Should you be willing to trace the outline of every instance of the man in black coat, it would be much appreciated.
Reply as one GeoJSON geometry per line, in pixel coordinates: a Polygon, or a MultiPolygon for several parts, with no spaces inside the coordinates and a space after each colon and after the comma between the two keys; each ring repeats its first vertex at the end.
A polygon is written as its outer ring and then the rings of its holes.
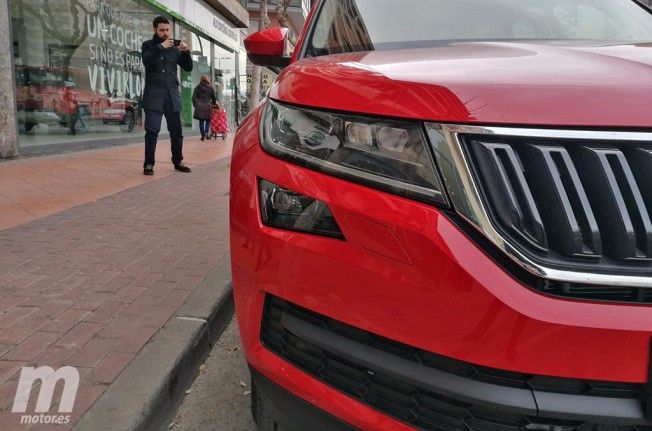
{"type": "Polygon", "coordinates": [[[142,58],[145,68],[145,86],[142,105],[145,112],[145,159],[143,167],[145,175],[154,175],[154,169],[156,144],[161,125],[162,117],[165,116],[171,141],[172,161],[176,170],[183,172],[191,172],[190,168],[182,163],[183,158],[182,151],[183,141],[181,119],[182,102],[177,75],[177,66],[181,66],[185,71],[191,71],[193,66],[188,45],[183,42],[177,43],[170,37],[171,31],[169,20],[161,15],[152,20],[155,33],[152,39],[144,42],[142,46],[142,58]]]}

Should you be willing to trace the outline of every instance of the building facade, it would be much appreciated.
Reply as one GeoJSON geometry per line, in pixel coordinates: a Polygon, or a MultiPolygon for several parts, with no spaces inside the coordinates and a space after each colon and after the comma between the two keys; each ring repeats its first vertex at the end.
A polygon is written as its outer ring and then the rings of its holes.
{"type": "Polygon", "coordinates": [[[3,127],[0,133],[0,157],[45,153],[77,148],[89,148],[138,141],[143,137],[143,113],[140,105],[144,82],[144,68],[140,55],[142,42],[153,36],[152,19],[158,15],[167,16],[173,25],[174,37],[185,41],[190,47],[194,65],[192,73],[180,72],[179,78],[184,105],[182,116],[184,127],[193,128],[191,93],[202,75],[208,75],[213,83],[220,103],[225,107],[233,126],[237,124],[240,102],[246,92],[239,84],[241,58],[245,55],[242,49],[242,28],[248,28],[248,12],[237,0],[0,0],[0,20],[6,19],[10,32],[0,38],[0,82],[13,84],[0,87],[0,98],[14,101],[0,110],[0,123],[6,117],[13,127],[3,127]]]}

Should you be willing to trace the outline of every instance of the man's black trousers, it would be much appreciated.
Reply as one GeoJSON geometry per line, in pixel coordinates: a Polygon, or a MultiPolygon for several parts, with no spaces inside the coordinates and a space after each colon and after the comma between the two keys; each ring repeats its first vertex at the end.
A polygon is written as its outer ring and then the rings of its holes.
{"type": "Polygon", "coordinates": [[[183,144],[183,140],[181,120],[181,112],[175,112],[169,96],[163,105],[163,111],[145,110],[145,157],[144,166],[150,164],[155,165],[155,153],[158,135],[161,127],[162,116],[165,116],[171,141],[172,162],[176,167],[183,159],[182,150],[183,144]]]}

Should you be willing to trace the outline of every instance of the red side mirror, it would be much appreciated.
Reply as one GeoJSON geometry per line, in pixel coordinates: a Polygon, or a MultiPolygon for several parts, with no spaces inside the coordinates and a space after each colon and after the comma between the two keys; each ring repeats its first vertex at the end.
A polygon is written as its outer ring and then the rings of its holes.
{"type": "Polygon", "coordinates": [[[290,63],[290,57],[286,56],[286,52],[288,29],[283,27],[273,27],[259,31],[248,36],[244,41],[245,47],[247,51],[248,57],[253,64],[266,67],[278,68],[282,68],[286,66],[290,63]]]}

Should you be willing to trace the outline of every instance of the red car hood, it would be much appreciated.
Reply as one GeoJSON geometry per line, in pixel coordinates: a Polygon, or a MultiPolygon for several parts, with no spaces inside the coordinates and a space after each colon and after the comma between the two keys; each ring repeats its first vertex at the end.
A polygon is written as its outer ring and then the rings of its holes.
{"type": "Polygon", "coordinates": [[[333,55],[300,60],[284,70],[270,91],[270,98],[295,104],[337,110],[434,121],[466,123],[604,127],[652,127],[652,44],[626,45],[583,45],[555,43],[540,44],[487,42],[453,43],[439,47],[333,55]]]}

